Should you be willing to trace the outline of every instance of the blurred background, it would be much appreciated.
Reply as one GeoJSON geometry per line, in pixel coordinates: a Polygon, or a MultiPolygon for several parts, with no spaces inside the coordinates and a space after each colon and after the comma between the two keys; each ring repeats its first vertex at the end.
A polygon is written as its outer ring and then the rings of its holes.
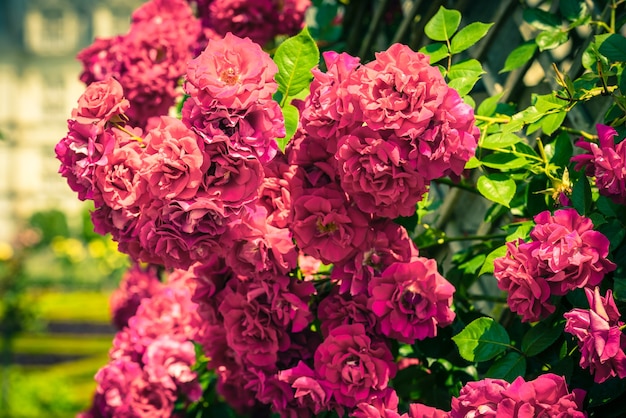
{"type": "Polygon", "coordinates": [[[69,417],[88,407],[95,387],[94,374],[106,361],[114,330],[110,325],[108,298],[127,264],[127,258],[116,251],[116,245],[107,238],[94,234],[89,217],[89,207],[79,201],[58,172],[59,165],[54,152],[55,145],[67,132],[66,121],[84,88],[78,77],[82,68],[75,58],[76,53],[93,42],[94,37],[108,37],[128,31],[131,12],[143,2],[139,0],[0,0],[0,417],[69,417]]]}

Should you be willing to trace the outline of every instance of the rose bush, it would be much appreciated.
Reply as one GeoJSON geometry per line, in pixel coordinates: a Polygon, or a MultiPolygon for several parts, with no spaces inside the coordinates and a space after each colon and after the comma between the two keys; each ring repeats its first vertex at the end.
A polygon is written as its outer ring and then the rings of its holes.
{"type": "MultiPolygon", "coordinates": [[[[68,134],[55,147],[61,173],[81,200],[93,200],[95,231],[112,234],[120,249],[138,263],[128,274],[112,301],[118,331],[107,364],[98,374],[93,406],[82,416],[215,416],[226,401],[229,413],[268,416],[441,417],[486,416],[569,417],[602,416],[626,397],[626,343],[620,311],[625,301],[624,184],[622,133],[624,114],[622,68],[625,39],[614,26],[619,2],[610,2],[611,19],[584,52],[585,73],[574,81],[555,69],[558,90],[534,97],[528,109],[497,105],[500,96],[486,97],[477,107],[471,94],[483,71],[480,61],[458,57],[487,34],[491,25],[474,21],[459,30],[461,13],[441,7],[423,28],[433,42],[418,52],[398,42],[368,57],[330,50],[321,53],[308,28],[300,31],[308,1],[201,1],[151,0],[135,12],[128,35],[97,42],[79,54],[87,87],[68,123],[68,134]],[[451,237],[438,228],[436,195],[443,190],[451,196],[460,189],[491,205],[484,218],[497,233],[451,237]],[[600,95],[614,105],[593,133],[566,124],[567,113],[600,95]],[[468,242],[450,255],[448,243],[468,242]],[[581,152],[574,157],[572,132],[577,138],[581,152]],[[159,28],[153,39],[146,31],[147,24],[159,28]],[[541,129],[539,140],[528,137],[541,129]],[[274,48],[272,58],[262,47],[274,48]]],[[[529,9],[523,17],[541,29],[535,46],[547,50],[558,46],[562,37],[547,45],[545,38],[566,32],[551,23],[559,19],[542,9],[529,9]]],[[[587,10],[581,6],[574,19],[572,2],[564,2],[560,17],[569,21],[568,31],[588,23],[587,10]]],[[[317,1],[312,6],[319,36],[324,16],[340,7],[317,1]]],[[[515,49],[505,63],[505,72],[520,66],[526,50],[515,49]]],[[[341,23],[341,12],[325,24],[341,23]]]]}

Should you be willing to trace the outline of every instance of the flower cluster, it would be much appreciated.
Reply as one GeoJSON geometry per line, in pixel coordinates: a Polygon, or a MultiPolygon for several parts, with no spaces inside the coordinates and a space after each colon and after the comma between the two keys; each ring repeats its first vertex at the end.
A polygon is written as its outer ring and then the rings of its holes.
{"type": "Polygon", "coordinates": [[[278,35],[294,35],[302,28],[306,11],[311,4],[311,0],[258,0],[254,1],[238,0],[187,0],[191,3],[195,3],[198,15],[202,23],[203,32],[205,39],[218,39],[230,32],[239,37],[246,37],[263,46],[278,35]]]}
{"type": "Polygon", "coordinates": [[[521,376],[510,383],[500,379],[493,379],[487,378],[477,382],[469,382],[461,390],[458,397],[452,398],[452,409],[449,413],[419,404],[412,404],[409,414],[410,418],[452,418],[475,417],[500,417],[505,418],[522,417],[563,417],[582,418],[588,415],[581,410],[585,392],[579,389],[569,392],[565,379],[561,376],[549,373],[541,375],[534,380],[526,382],[521,376]]]}
{"type": "MultiPolygon", "coordinates": [[[[176,400],[182,397],[188,402],[197,401],[202,393],[202,389],[192,368],[196,360],[195,348],[192,340],[197,339],[200,318],[196,311],[197,307],[191,300],[194,284],[186,272],[176,271],[170,275],[168,282],[162,285],[154,294],[141,300],[135,314],[128,319],[128,324],[115,337],[111,351],[109,363],[100,369],[95,376],[97,387],[92,406],[89,410],[78,415],[85,418],[131,416],[136,417],[171,417],[176,400]]],[[[143,273],[135,267],[129,274],[127,281],[134,280],[129,277],[143,273]]]]}
{"type": "Polygon", "coordinates": [[[613,139],[617,136],[616,130],[609,126],[598,124],[597,129],[599,140],[599,144],[579,140],[576,145],[588,152],[573,157],[571,161],[576,162],[576,170],[584,168],[589,176],[595,176],[595,180],[600,194],[608,197],[617,204],[626,205],[626,144],[622,141],[616,144],[613,139]]]}
{"type": "Polygon", "coordinates": [[[600,296],[599,288],[597,287],[593,290],[585,288],[586,295],[590,308],[586,309],[576,308],[564,314],[566,320],[565,331],[573,335],[577,340],[581,353],[580,366],[584,369],[588,368],[593,375],[595,382],[601,383],[610,378],[616,376],[622,379],[626,377],[626,337],[621,330],[625,323],[620,320],[620,314],[613,299],[611,290],[607,291],[604,297],[600,296]]]}
{"type": "Polygon", "coordinates": [[[577,288],[592,288],[598,285],[607,273],[616,269],[615,264],[608,260],[609,240],[601,233],[593,230],[593,224],[590,219],[578,214],[576,209],[558,209],[553,215],[547,210],[535,216],[534,220],[536,224],[530,234],[531,242],[516,241],[507,243],[507,252],[505,256],[496,259],[494,263],[494,272],[499,288],[508,292],[507,299],[510,309],[520,315],[523,321],[536,321],[544,318],[555,311],[555,307],[550,300],[551,296],[562,296],[577,288]]]}

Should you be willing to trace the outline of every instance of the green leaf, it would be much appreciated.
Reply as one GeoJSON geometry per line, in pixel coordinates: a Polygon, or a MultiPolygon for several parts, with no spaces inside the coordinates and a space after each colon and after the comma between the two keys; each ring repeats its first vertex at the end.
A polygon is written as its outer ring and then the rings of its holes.
{"type": "Polygon", "coordinates": [[[512,133],[495,133],[497,134],[490,135],[484,138],[479,144],[480,147],[484,149],[502,149],[515,144],[522,141],[522,138],[512,133]]]}
{"type": "Polygon", "coordinates": [[[273,59],[278,67],[278,72],[276,75],[276,80],[278,84],[278,91],[282,93],[284,98],[283,100],[296,95],[308,87],[312,78],[311,69],[317,65],[319,61],[319,49],[305,26],[299,34],[284,41],[277,49],[273,59]]]}
{"type": "Polygon", "coordinates": [[[432,43],[421,48],[419,51],[426,55],[430,56],[430,63],[433,64],[445,58],[449,55],[447,47],[444,43],[435,42],[437,43],[432,43]]]}
{"type": "Polygon", "coordinates": [[[493,23],[473,22],[460,30],[451,40],[451,54],[457,54],[469,48],[475,44],[486,35],[493,23]]]}
{"type": "Polygon", "coordinates": [[[529,330],[524,336],[522,340],[521,350],[528,356],[534,356],[542,352],[554,343],[562,334],[564,327],[564,321],[560,320],[549,323],[544,321],[540,322],[529,330]]]}
{"type": "Polygon", "coordinates": [[[476,115],[487,116],[493,116],[497,109],[498,101],[503,97],[504,91],[493,96],[488,97],[481,102],[476,111],[476,115]]]}
{"type": "Polygon", "coordinates": [[[483,196],[492,201],[508,207],[515,194],[516,186],[515,181],[503,174],[496,173],[494,174],[489,174],[479,177],[477,184],[477,189],[483,196]]]}
{"type": "Polygon", "coordinates": [[[431,39],[437,41],[446,41],[450,39],[459,26],[461,19],[461,13],[456,10],[450,10],[441,6],[437,13],[433,17],[425,26],[424,29],[425,34],[431,39]]]}
{"type": "Polygon", "coordinates": [[[540,9],[532,8],[531,10],[530,8],[523,11],[523,19],[532,26],[538,29],[543,30],[553,30],[557,28],[561,25],[560,19],[555,15],[540,9]]]}
{"type": "Polygon", "coordinates": [[[534,55],[537,48],[537,44],[532,40],[518,46],[510,53],[506,59],[504,66],[500,73],[508,72],[521,67],[530,62],[534,55]]]}
{"type": "Polygon", "coordinates": [[[567,133],[563,132],[557,136],[555,140],[549,143],[544,146],[545,151],[551,162],[558,166],[565,167],[568,165],[573,153],[573,146],[570,137],[567,133]]]}
{"type": "Polygon", "coordinates": [[[569,38],[569,36],[567,32],[560,30],[555,30],[551,31],[545,31],[538,34],[535,40],[540,50],[541,51],[550,50],[556,48],[561,45],[567,42],[569,38]]]}
{"type": "Polygon", "coordinates": [[[574,183],[572,190],[571,199],[573,207],[577,210],[580,215],[586,215],[590,210],[592,202],[592,198],[591,189],[588,179],[585,175],[581,175],[579,179],[574,183]]]}
{"type": "Polygon", "coordinates": [[[284,151],[286,146],[289,141],[293,136],[297,129],[299,118],[299,114],[298,109],[294,106],[290,104],[287,104],[282,108],[285,124],[286,137],[278,139],[278,144],[281,151],[284,151]]]}
{"type": "Polygon", "coordinates": [[[603,234],[609,239],[610,245],[609,250],[614,251],[621,244],[624,239],[626,235],[626,230],[619,220],[613,219],[601,226],[595,225],[597,230],[603,234]]]}
{"type": "Polygon", "coordinates": [[[505,329],[491,318],[487,317],[482,317],[473,321],[469,324],[459,333],[452,338],[459,350],[460,355],[466,360],[473,362],[480,362],[490,360],[503,352],[510,347],[510,339],[505,329]]]}
{"type": "Polygon", "coordinates": [[[583,1],[577,0],[560,0],[559,5],[560,11],[562,16],[573,22],[577,21],[585,16],[587,11],[587,6],[583,1]]]}
{"type": "Polygon", "coordinates": [[[529,165],[528,160],[522,157],[515,155],[511,153],[495,153],[486,156],[481,159],[481,163],[485,166],[498,169],[503,171],[510,170],[518,169],[529,165]]]}
{"type": "Polygon", "coordinates": [[[602,43],[599,48],[599,52],[610,60],[614,62],[622,62],[626,61],[626,39],[624,36],[617,34],[612,34],[607,38],[602,43]]]}
{"type": "Polygon", "coordinates": [[[478,276],[485,274],[490,274],[494,272],[494,260],[498,258],[503,257],[506,255],[507,248],[505,244],[493,250],[493,251],[488,254],[482,267],[478,274],[478,276]]]}
{"type": "Polygon", "coordinates": [[[485,73],[479,61],[474,59],[470,59],[455,64],[451,66],[448,72],[449,84],[450,87],[458,91],[459,95],[462,97],[469,93],[473,87],[480,78],[481,75],[485,73]]]}
{"type": "Polygon", "coordinates": [[[468,161],[465,166],[464,168],[467,169],[471,169],[476,168],[481,166],[481,162],[474,156],[472,156],[468,161]]]}
{"type": "Polygon", "coordinates": [[[510,383],[518,377],[525,375],[527,365],[525,357],[516,352],[509,352],[503,357],[494,362],[490,368],[486,371],[486,377],[500,379],[502,379],[510,383]]]}

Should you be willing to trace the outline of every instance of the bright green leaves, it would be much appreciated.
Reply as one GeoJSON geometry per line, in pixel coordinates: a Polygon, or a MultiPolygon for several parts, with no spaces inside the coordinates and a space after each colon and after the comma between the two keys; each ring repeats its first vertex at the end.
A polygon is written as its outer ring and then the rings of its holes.
{"type": "Polygon", "coordinates": [[[515,194],[516,188],[515,181],[508,176],[498,173],[482,175],[477,182],[477,189],[483,196],[491,201],[502,205],[508,207],[515,194]]]}
{"type": "Polygon", "coordinates": [[[472,362],[480,362],[490,360],[507,350],[510,346],[510,339],[505,329],[491,318],[487,317],[482,317],[473,321],[452,339],[456,344],[459,350],[460,355],[465,359],[472,362]]]}
{"type": "Polygon", "coordinates": [[[299,34],[284,41],[277,49],[273,58],[279,70],[275,77],[278,84],[278,92],[275,98],[281,106],[285,120],[286,134],[285,138],[279,139],[280,150],[284,150],[287,143],[296,131],[298,120],[298,111],[290,102],[295,97],[309,87],[312,78],[311,69],[318,64],[320,55],[317,45],[305,27],[299,34]]]}
{"type": "Polygon", "coordinates": [[[548,322],[544,321],[538,323],[527,332],[522,339],[521,349],[527,356],[534,356],[542,352],[554,343],[562,334],[564,327],[564,320],[558,320],[560,321],[548,322]]]}
{"type": "Polygon", "coordinates": [[[611,34],[602,43],[599,48],[599,52],[610,60],[616,62],[622,62],[626,61],[626,39],[624,36],[617,34],[611,34]]]}
{"type": "Polygon", "coordinates": [[[424,29],[425,34],[431,39],[437,41],[448,41],[457,30],[461,20],[461,14],[459,11],[446,9],[442,5],[439,10],[425,26],[424,29]]]}
{"type": "Polygon", "coordinates": [[[430,56],[430,62],[435,63],[447,58],[448,62],[445,68],[441,67],[443,73],[447,78],[451,87],[457,90],[462,97],[468,94],[484,73],[482,66],[477,60],[469,59],[452,64],[453,55],[461,53],[479,42],[487,33],[493,24],[489,23],[474,22],[458,30],[461,20],[461,14],[455,10],[449,10],[442,6],[429,22],[425,26],[424,31],[428,37],[436,42],[423,47],[420,52],[430,56]]]}
{"type": "Polygon", "coordinates": [[[534,41],[530,41],[520,45],[513,50],[508,56],[505,61],[504,68],[500,71],[501,73],[508,72],[521,67],[528,63],[533,57],[537,49],[537,45],[534,41]]]}

